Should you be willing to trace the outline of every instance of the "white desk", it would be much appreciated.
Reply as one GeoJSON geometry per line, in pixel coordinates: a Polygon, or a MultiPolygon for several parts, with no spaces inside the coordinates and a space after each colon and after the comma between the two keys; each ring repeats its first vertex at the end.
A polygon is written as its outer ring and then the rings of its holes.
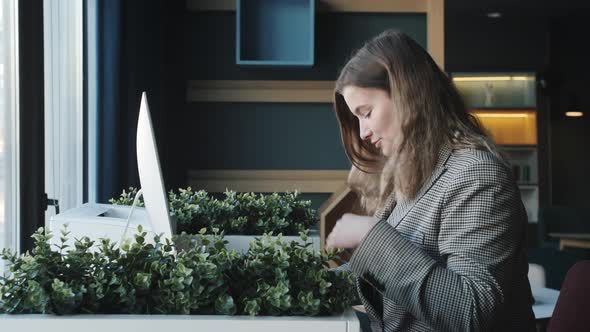
{"type": "Polygon", "coordinates": [[[17,314],[19,315],[0,314],[0,325],[3,331],[33,331],[56,332],[73,332],[136,331],[151,332],[174,331],[228,331],[261,332],[277,331],[286,332],[360,332],[360,324],[356,315],[352,310],[348,310],[341,315],[321,317],[285,316],[259,316],[253,317],[245,316],[203,315],[127,315],[123,314],[115,315],[63,315],[17,314]]]}
{"type": "MultiPolygon", "coordinates": [[[[559,295],[559,290],[552,289],[548,288],[537,287],[533,287],[532,291],[535,302],[533,305],[533,310],[536,320],[547,319],[551,317],[559,295]]],[[[365,309],[362,305],[353,306],[353,309],[360,312],[366,313],[365,309]]]]}
{"type": "Polygon", "coordinates": [[[532,291],[535,302],[533,305],[533,310],[536,320],[543,319],[547,319],[551,317],[556,304],[557,300],[559,296],[559,290],[552,289],[548,288],[541,288],[533,287],[532,291]]]}

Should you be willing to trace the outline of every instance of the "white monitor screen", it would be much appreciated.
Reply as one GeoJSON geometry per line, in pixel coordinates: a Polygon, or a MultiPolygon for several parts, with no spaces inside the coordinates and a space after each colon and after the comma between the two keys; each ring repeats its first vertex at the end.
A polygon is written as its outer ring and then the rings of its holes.
{"type": "Polygon", "coordinates": [[[138,167],[140,182],[143,192],[144,203],[153,232],[157,234],[163,234],[163,237],[171,238],[172,233],[165,187],[162,179],[162,175],[158,156],[158,152],[149,109],[146,93],[142,93],[141,103],[137,127],[136,146],[138,167]]]}

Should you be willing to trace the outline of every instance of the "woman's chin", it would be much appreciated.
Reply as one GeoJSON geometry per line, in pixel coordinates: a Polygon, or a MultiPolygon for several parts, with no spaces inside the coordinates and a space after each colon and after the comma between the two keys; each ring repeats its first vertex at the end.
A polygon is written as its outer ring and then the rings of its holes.
{"type": "Polygon", "coordinates": [[[381,141],[378,147],[378,148],[382,155],[386,156],[387,158],[390,154],[389,151],[386,147],[386,146],[383,145],[381,141]]]}

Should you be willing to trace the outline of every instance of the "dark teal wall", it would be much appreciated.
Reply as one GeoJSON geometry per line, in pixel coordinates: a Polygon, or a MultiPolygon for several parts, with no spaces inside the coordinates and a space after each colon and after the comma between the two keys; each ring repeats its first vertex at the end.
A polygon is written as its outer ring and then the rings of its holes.
{"type": "MultiPolygon", "coordinates": [[[[185,169],[348,169],[350,165],[342,148],[337,123],[330,104],[288,103],[187,103],[186,108],[179,120],[183,127],[185,135],[183,141],[188,142],[189,156],[186,160],[185,169]]],[[[186,79],[213,80],[335,80],[341,67],[354,50],[361,47],[366,40],[388,28],[396,28],[407,32],[421,44],[426,46],[426,22],[424,14],[372,14],[320,13],[316,17],[315,67],[294,69],[276,68],[243,68],[235,65],[235,14],[226,12],[188,12],[186,16],[186,79]]]]}
{"type": "Polygon", "coordinates": [[[184,124],[190,151],[187,162],[193,169],[348,169],[350,165],[342,148],[338,126],[330,104],[321,104],[253,103],[191,103],[183,116],[186,120],[184,124]]]}

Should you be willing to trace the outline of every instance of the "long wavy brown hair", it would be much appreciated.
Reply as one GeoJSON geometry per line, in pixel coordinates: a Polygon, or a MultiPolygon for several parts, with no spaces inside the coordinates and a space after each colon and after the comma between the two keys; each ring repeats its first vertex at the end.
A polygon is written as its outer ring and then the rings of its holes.
{"type": "Polygon", "coordinates": [[[453,148],[470,148],[488,150],[504,162],[504,160],[493,141],[486,133],[476,117],[470,114],[451,80],[437,65],[426,51],[406,34],[393,30],[387,30],[365,43],[363,47],[355,52],[343,68],[336,82],[334,94],[334,107],[340,127],[343,144],[346,152],[353,165],[348,181],[350,186],[360,195],[362,204],[367,213],[371,214],[383,207],[390,194],[394,192],[397,200],[412,199],[431,175],[437,163],[440,149],[443,144],[449,144],[453,148]],[[343,97],[342,92],[345,86],[380,89],[388,93],[395,106],[392,111],[399,112],[399,120],[401,124],[401,140],[394,150],[384,155],[370,143],[361,139],[358,119],[352,114],[343,97]]]}

